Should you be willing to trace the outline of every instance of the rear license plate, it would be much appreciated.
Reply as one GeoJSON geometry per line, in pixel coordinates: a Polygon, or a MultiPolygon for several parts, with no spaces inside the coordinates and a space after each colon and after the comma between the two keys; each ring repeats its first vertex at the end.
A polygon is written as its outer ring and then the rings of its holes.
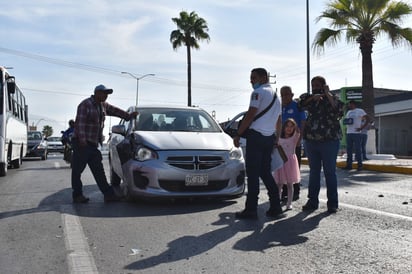
{"type": "Polygon", "coordinates": [[[208,185],[208,175],[206,174],[189,174],[191,175],[186,175],[185,181],[185,185],[188,186],[203,186],[208,185]]]}

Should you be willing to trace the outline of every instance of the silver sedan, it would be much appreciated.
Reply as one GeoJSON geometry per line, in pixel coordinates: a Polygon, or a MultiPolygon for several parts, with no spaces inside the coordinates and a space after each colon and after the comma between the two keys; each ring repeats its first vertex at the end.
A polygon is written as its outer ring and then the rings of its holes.
{"type": "MultiPolygon", "coordinates": [[[[189,197],[205,197],[234,198],[239,197],[244,193],[245,185],[245,165],[242,150],[233,146],[233,141],[207,112],[199,108],[187,107],[138,107],[139,114],[136,120],[126,121],[122,120],[119,125],[113,126],[109,144],[110,178],[112,185],[120,185],[126,197],[168,197],[172,198],[189,197]]],[[[135,107],[131,107],[128,111],[134,111],[135,107]]]]}

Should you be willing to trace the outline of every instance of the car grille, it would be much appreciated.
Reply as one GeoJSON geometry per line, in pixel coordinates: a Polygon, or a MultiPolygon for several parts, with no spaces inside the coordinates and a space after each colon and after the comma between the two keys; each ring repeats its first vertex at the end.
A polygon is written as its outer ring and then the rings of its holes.
{"type": "Polygon", "coordinates": [[[223,189],[227,187],[229,182],[229,180],[218,180],[210,181],[209,180],[208,185],[202,186],[187,186],[185,185],[185,181],[163,180],[159,180],[159,183],[161,187],[165,190],[173,192],[195,192],[214,191],[218,191],[223,189]]]}
{"type": "Polygon", "coordinates": [[[166,161],[166,163],[172,166],[183,169],[188,170],[205,170],[213,168],[218,166],[224,163],[224,159],[222,157],[218,156],[169,156],[166,161]]]}

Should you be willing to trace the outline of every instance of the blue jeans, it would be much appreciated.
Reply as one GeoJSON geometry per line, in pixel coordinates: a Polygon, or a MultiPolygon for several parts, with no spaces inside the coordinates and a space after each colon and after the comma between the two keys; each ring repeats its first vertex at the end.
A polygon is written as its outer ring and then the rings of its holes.
{"type": "Polygon", "coordinates": [[[310,169],[309,176],[308,203],[313,206],[317,207],[319,203],[319,198],[321,174],[321,170],[322,166],[325,178],[327,191],[327,206],[338,208],[338,192],[337,187],[336,164],[337,155],[339,150],[339,140],[333,140],[321,142],[305,140],[305,149],[307,153],[310,169]]]}
{"type": "Polygon", "coordinates": [[[82,188],[83,184],[81,180],[81,175],[87,165],[88,165],[101,192],[105,195],[111,195],[115,193],[109,184],[108,184],[104,169],[102,162],[102,156],[100,151],[96,146],[90,145],[80,148],[78,145],[77,141],[73,141],[72,169],[72,174],[71,181],[73,192],[73,197],[77,196],[82,195],[82,188]]]}
{"type": "Polygon", "coordinates": [[[347,144],[347,166],[350,167],[352,166],[353,148],[355,148],[355,157],[358,164],[358,167],[362,167],[362,160],[361,141],[361,135],[363,134],[357,133],[349,133],[351,134],[346,134],[347,144]]]}
{"type": "Polygon", "coordinates": [[[361,148],[363,159],[363,160],[367,159],[366,151],[366,147],[368,136],[367,134],[363,134],[362,132],[361,137],[361,148]]]}
{"type": "Polygon", "coordinates": [[[270,210],[281,210],[278,188],[271,173],[271,154],[274,143],[274,135],[270,136],[264,136],[258,132],[253,130],[249,130],[247,138],[246,151],[246,170],[248,181],[248,190],[245,209],[249,211],[256,211],[258,204],[258,198],[260,187],[259,178],[261,178],[268,192],[270,204],[270,210]]]}

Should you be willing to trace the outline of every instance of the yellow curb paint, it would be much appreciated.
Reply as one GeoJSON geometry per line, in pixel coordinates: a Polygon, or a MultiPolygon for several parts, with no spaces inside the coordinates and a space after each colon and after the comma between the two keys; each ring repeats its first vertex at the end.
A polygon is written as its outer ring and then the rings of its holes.
{"type": "MultiPolygon", "coordinates": [[[[412,167],[408,166],[402,166],[386,165],[370,164],[364,163],[363,165],[363,169],[366,170],[376,171],[380,172],[389,173],[410,174],[412,174],[412,167]]],[[[338,161],[336,165],[339,168],[343,168],[347,165],[345,161],[338,161]]],[[[307,158],[303,158],[301,162],[303,164],[308,165],[309,162],[307,158]]],[[[355,169],[357,168],[357,164],[355,163],[354,162],[353,167],[355,169]]]]}

